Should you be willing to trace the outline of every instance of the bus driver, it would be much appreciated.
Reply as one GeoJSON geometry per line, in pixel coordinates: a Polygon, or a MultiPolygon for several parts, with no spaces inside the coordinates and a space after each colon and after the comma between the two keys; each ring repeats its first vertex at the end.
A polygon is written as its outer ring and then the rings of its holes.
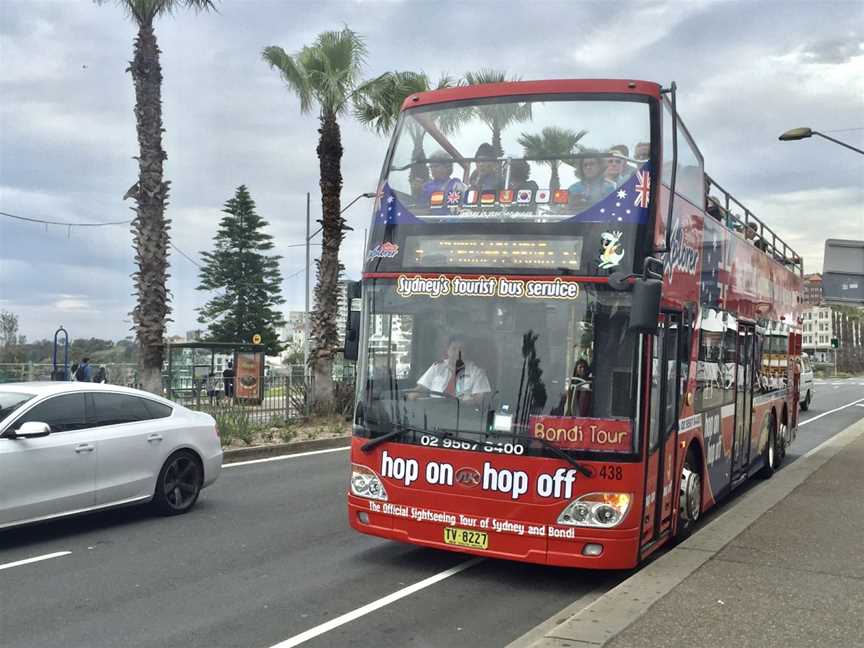
{"type": "Polygon", "coordinates": [[[464,346],[464,339],[455,335],[448,339],[444,359],[434,362],[417,381],[417,390],[411,394],[408,398],[422,396],[424,392],[436,392],[448,394],[464,401],[478,401],[491,392],[490,384],[485,371],[466,358],[464,346]]]}

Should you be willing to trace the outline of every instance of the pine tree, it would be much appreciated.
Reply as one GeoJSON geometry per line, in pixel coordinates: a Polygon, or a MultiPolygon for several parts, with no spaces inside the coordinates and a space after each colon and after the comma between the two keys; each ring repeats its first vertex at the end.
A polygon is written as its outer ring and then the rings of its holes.
{"type": "Polygon", "coordinates": [[[254,202],[245,186],[241,185],[237,190],[234,197],[225,203],[224,216],[214,240],[214,251],[200,253],[205,262],[199,274],[200,281],[199,290],[221,290],[220,294],[199,309],[198,321],[208,326],[208,339],[221,342],[250,343],[254,334],[260,334],[268,356],[276,354],[285,347],[278,341],[278,331],[285,323],[278,306],[284,303],[280,288],[282,280],[278,262],[281,257],[277,255],[268,256],[263,253],[273,248],[272,236],[261,231],[269,224],[256,214],[254,202]]]}

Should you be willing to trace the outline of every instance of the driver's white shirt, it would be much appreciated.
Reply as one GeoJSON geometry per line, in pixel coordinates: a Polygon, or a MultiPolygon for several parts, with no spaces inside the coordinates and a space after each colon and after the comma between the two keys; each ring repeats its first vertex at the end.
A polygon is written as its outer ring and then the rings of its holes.
{"type": "MultiPolygon", "coordinates": [[[[456,382],[455,389],[457,397],[473,396],[491,392],[491,387],[485,372],[473,362],[467,361],[460,376],[456,382]]],[[[445,360],[434,363],[417,381],[418,385],[433,391],[444,392],[452,375],[448,362],[445,360]]]]}

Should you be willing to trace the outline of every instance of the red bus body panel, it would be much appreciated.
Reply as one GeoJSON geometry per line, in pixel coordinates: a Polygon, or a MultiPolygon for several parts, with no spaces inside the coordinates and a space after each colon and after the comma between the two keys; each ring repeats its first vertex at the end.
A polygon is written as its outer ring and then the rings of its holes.
{"type": "Polygon", "coordinates": [[[442,549],[498,558],[563,566],[603,569],[623,569],[635,566],[638,561],[640,508],[643,472],[641,463],[614,463],[621,468],[621,480],[600,479],[600,466],[611,462],[579,462],[593,469],[594,478],[577,475],[569,498],[544,498],[537,494],[536,483],[541,474],[553,475],[560,468],[571,469],[570,465],[560,460],[434,448],[395,443],[383,443],[367,454],[359,450],[367,439],[353,438],[352,460],[371,469],[381,478],[389,498],[387,503],[349,495],[349,522],[356,530],[385,538],[442,549]],[[620,525],[614,529],[594,529],[555,524],[556,520],[567,504],[578,497],[592,492],[624,492],[632,494],[630,510],[620,525]],[[469,486],[456,482],[452,485],[430,485],[425,478],[426,467],[432,462],[449,464],[456,470],[467,468],[483,472],[486,462],[496,470],[520,471],[527,474],[528,491],[514,499],[513,495],[483,489],[483,483],[469,486]],[[489,532],[488,550],[476,550],[444,544],[443,529],[446,525],[489,532]],[[386,451],[388,457],[416,461],[420,470],[416,481],[406,486],[404,482],[382,476],[382,457],[386,451]],[[414,519],[427,512],[454,516],[454,524],[414,519]],[[586,543],[603,544],[603,554],[594,557],[580,555],[586,543]],[[528,527],[544,528],[545,535],[532,535],[528,527]],[[369,522],[363,525],[358,518],[360,511],[368,514],[369,522]],[[495,531],[495,522],[517,527],[495,531]]]}

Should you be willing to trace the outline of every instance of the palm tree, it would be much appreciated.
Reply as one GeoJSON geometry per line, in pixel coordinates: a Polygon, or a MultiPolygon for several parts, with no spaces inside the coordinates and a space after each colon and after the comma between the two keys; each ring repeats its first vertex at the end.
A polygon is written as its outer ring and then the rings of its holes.
{"type": "Polygon", "coordinates": [[[523,148],[525,157],[530,158],[543,158],[542,163],[551,167],[550,191],[555,192],[560,186],[558,171],[561,160],[571,156],[579,141],[588,132],[584,130],[577,132],[567,129],[555,127],[544,127],[540,134],[532,134],[524,133],[519,137],[518,142],[523,148]]]}
{"type": "MultiPolygon", "coordinates": [[[[138,270],[133,274],[137,304],[131,314],[139,349],[138,359],[140,387],[155,394],[162,391],[163,342],[166,321],[170,312],[170,295],[166,286],[168,264],[169,222],[164,213],[169,191],[169,182],[163,180],[163,162],[167,157],[162,147],[161,72],[158,47],[153,25],[156,18],[173,13],[180,8],[189,8],[199,11],[215,9],[213,0],[112,0],[125,11],[138,27],[133,59],[128,69],[132,74],[136,98],[135,112],[139,151],[139,178],[124,195],[124,199],[132,198],[138,203],[132,225],[138,270]]],[[[95,0],[100,5],[110,0],[95,0]]]]}
{"type": "MultiPolygon", "coordinates": [[[[475,107],[475,114],[491,128],[492,138],[491,143],[498,157],[502,157],[504,152],[501,142],[501,131],[511,123],[531,120],[531,105],[527,103],[494,103],[475,107]]],[[[476,72],[469,72],[465,74],[464,80],[469,85],[489,84],[519,81],[519,77],[507,79],[505,72],[492,69],[482,69],[476,72]]]]}
{"type": "Polygon", "coordinates": [[[312,45],[306,46],[293,56],[277,46],[266,47],[262,54],[264,60],[281,75],[287,86],[299,98],[301,113],[308,113],[317,105],[320,125],[317,152],[319,160],[322,207],[322,251],[318,264],[318,283],[315,290],[315,310],[312,316],[310,362],[313,376],[312,403],[318,408],[333,401],[332,366],[338,343],[336,320],[338,300],[338,283],[342,268],[339,259],[339,251],[346,226],[341,214],[340,196],[342,185],[341,166],[342,150],[340,129],[337,118],[346,112],[357,85],[366,54],[363,38],[346,27],[340,30],[320,33],[312,45]]]}
{"type": "MultiPolygon", "coordinates": [[[[442,89],[455,86],[452,77],[443,75],[434,86],[426,74],[407,71],[395,71],[386,73],[361,85],[353,97],[354,114],[360,123],[366,125],[380,135],[390,134],[397,123],[405,98],[416,93],[442,89]]],[[[423,142],[426,132],[416,121],[410,121],[406,129],[413,141],[412,161],[425,160],[423,142]]],[[[424,182],[429,180],[429,172],[426,164],[413,164],[409,181],[412,187],[415,182],[424,182]]],[[[456,125],[452,119],[439,125],[444,133],[450,132],[456,125]]]]}

